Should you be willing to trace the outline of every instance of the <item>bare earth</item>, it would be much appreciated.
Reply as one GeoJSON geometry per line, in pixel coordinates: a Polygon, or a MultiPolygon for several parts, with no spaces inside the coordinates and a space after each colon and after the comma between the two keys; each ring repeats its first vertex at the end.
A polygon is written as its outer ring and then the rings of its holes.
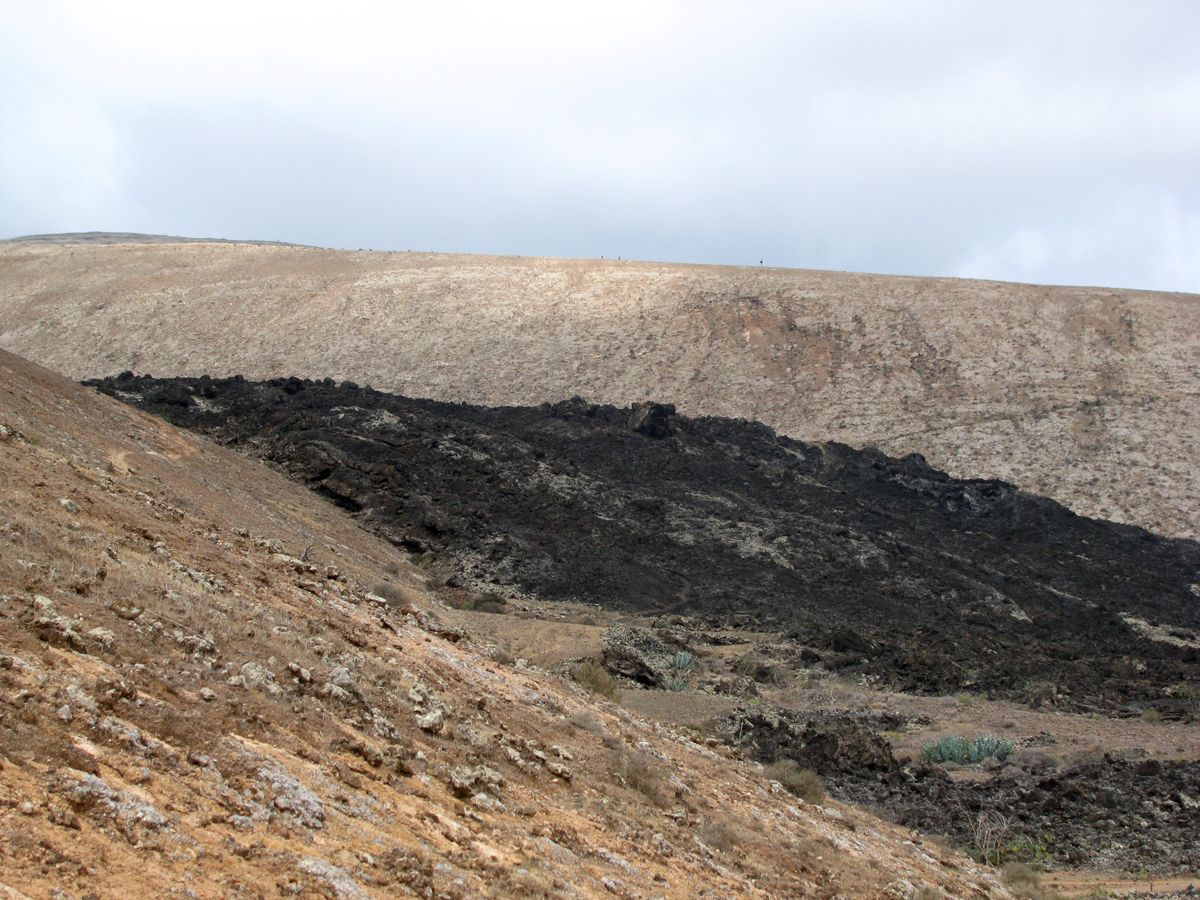
{"type": "Polygon", "coordinates": [[[964,856],[839,803],[807,804],[766,780],[760,768],[591,695],[547,671],[508,663],[488,642],[455,629],[420,574],[392,547],[366,534],[341,512],[275,472],[0,351],[0,897],[23,897],[536,897],[925,897],[1004,897],[1006,890],[964,856]],[[368,592],[382,578],[391,582],[389,604],[368,592]]]}
{"type": "Polygon", "coordinates": [[[956,476],[999,477],[1063,502],[1080,513],[1138,524],[1172,536],[1200,535],[1200,298],[1196,295],[773,269],[410,253],[375,253],[234,244],[60,244],[0,242],[0,345],[78,379],[130,369],[161,375],[242,374],[252,379],[291,374],[353,380],[412,395],[498,404],[557,400],[574,395],[621,404],[649,398],[676,403],[684,412],[758,418],[795,437],[877,445],[893,455],[916,451],[956,476]]]}

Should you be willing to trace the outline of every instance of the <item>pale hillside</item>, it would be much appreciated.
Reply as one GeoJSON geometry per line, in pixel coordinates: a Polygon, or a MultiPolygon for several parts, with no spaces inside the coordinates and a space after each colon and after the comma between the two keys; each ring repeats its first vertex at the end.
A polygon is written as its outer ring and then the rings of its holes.
{"type": "Polygon", "coordinates": [[[0,897],[421,897],[786,897],[1009,896],[966,858],[841,803],[806,803],[765,778],[761,769],[598,699],[564,679],[520,664],[452,625],[403,555],[361,530],[338,509],[263,467],[0,351],[0,897]],[[379,579],[390,579],[389,603],[368,592],[379,579]]]}
{"type": "Polygon", "coordinates": [[[289,374],[350,379],[418,396],[497,403],[556,400],[575,395],[619,404],[650,398],[676,403],[683,411],[760,419],[795,437],[875,444],[893,454],[916,451],[957,476],[997,476],[1065,502],[1078,512],[1142,525],[1172,535],[1196,535],[1200,493],[1200,297],[1193,295],[773,269],[406,253],[376,253],[230,244],[0,244],[0,345],[76,378],[132,369],[159,374],[239,373],[253,378],[289,374]]]}

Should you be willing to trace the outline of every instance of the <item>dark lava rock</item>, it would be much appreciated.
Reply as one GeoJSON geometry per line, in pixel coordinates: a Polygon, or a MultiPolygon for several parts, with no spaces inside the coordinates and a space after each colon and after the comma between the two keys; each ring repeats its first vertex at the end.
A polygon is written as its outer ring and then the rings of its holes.
{"type": "Polygon", "coordinates": [[[667,682],[667,661],[677,651],[648,629],[619,625],[606,630],[602,640],[603,647],[602,662],[606,669],[614,675],[629,679],[650,688],[660,688],[667,682]]]}
{"type": "Polygon", "coordinates": [[[675,432],[676,418],[674,405],[645,402],[633,406],[630,413],[628,424],[634,431],[652,438],[660,440],[669,436],[675,432]]]}
{"type": "Polygon", "coordinates": [[[754,422],[680,416],[669,406],[651,403],[623,410],[574,400],[537,407],[488,408],[408,399],[350,385],[295,379],[158,379],[125,376],[94,383],[104,391],[278,464],[393,543],[457,560],[457,583],[659,614],[685,613],[713,623],[788,628],[800,644],[821,650],[824,663],[852,674],[873,674],[899,690],[943,693],[971,690],[1009,698],[1125,714],[1153,705],[1167,718],[1185,715],[1185,704],[1164,689],[1200,681],[1200,650],[1183,643],[1200,633],[1200,605],[1190,587],[1200,581],[1200,544],[1075,515],[1062,506],[999,481],[951,479],[915,454],[896,460],[877,451],[789,440],[754,422]],[[1152,641],[1126,623],[1123,613],[1187,636],[1175,644],[1152,641]]]}
{"type": "Polygon", "coordinates": [[[881,776],[890,776],[893,781],[899,781],[902,768],[893,755],[889,743],[876,732],[879,727],[897,727],[902,721],[894,716],[870,716],[821,712],[803,713],[762,703],[746,709],[740,709],[714,724],[714,730],[735,745],[747,749],[754,758],[764,762],[787,758],[815,771],[835,784],[849,779],[875,781],[881,776]]]}
{"type": "Polygon", "coordinates": [[[1010,841],[1019,841],[1056,862],[1119,871],[1194,871],[1200,863],[1200,844],[1195,839],[1200,821],[1200,761],[1165,761],[1155,775],[1140,775],[1132,762],[1107,756],[1101,761],[1046,775],[1003,775],[981,783],[953,782],[937,769],[917,770],[909,783],[899,790],[864,783],[858,793],[858,802],[876,802],[901,824],[925,831],[950,835],[966,845],[972,840],[972,822],[989,812],[1005,825],[1010,841]]]}
{"type": "Polygon", "coordinates": [[[966,848],[975,840],[974,826],[983,816],[1003,830],[1003,845],[1030,860],[1125,871],[1190,872],[1200,863],[1200,846],[1194,838],[1200,825],[1200,761],[1128,761],[1114,757],[1060,771],[1011,766],[986,780],[953,780],[940,766],[901,766],[877,730],[898,727],[898,718],[864,713],[799,712],[756,703],[711,724],[712,730],[765,764],[787,757],[817,772],[833,797],[873,809],[900,824],[928,833],[947,835],[966,848]]]}

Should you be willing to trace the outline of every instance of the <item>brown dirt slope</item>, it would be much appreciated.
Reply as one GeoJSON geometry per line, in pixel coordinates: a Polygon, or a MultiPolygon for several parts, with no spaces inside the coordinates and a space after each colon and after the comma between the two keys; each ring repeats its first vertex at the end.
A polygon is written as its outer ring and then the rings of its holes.
{"type": "Polygon", "coordinates": [[[969,861],[847,806],[805,804],[768,782],[759,770],[602,701],[543,671],[517,665],[453,626],[407,561],[331,507],[277,474],[0,351],[0,894],[7,896],[644,897],[749,896],[1006,896],[969,861]],[[367,591],[381,577],[392,581],[387,604],[367,591]]]}
{"type": "Polygon", "coordinates": [[[1091,515],[1140,525],[1171,536],[1197,536],[1200,495],[1200,297],[1193,295],[775,269],[406,253],[379,253],[220,244],[60,245],[0,244],[0,345],[78,379],[130,368],[159,375],[238,374],[257,379],[289,374],[350,379],[409,395],[497,404],[554,401],[574,395],[621,405],[647,398],[675,402],[684,413],[753,417],[797,438],[877,444],[893,456],[916,450],[957,477],[1000,477],[1091,515]]]}

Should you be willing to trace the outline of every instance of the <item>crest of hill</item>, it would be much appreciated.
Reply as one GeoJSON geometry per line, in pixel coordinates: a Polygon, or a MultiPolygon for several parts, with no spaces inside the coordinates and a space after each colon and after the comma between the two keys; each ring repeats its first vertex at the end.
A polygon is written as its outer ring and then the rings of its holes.
{"type": "Polygon", "coordinates": [[[184,888],[197,897],[231,896],[274,884],[281,894],[342,897],[621,896],[830,896],[1008,896],[1004,889],[966,859],[847,806],[806,804],[767,781],[760,770],[649,723],[538,669],[516,667],[446,621],[418,575],[395,550],[281,475],[0,351],[0,896],[164,896],[184,888]],[[389,607],[365,587],[386,573],[399,595],[389,607]]]}
{"type": "Polygon", "coordinates": [[[649,399],[674,402],[683,413],[757,419],[794,438],[874,445],[894,456],[917,452],[956,477],[996,477],[1062,502],[1081,514],[1139,525],[1169,536],[1196,536],[1200,492],[1200,298],[1196,295],[778,269],[409,253],[373,253],[240,244],[40,244],[0,244],[0,345],[79,379],[129,369],[161,375],[240,374],[256,379],[288,375],[350,379],[407,395],[498,405],[556,401],[575,395],[620,406],[649,399]]]}

